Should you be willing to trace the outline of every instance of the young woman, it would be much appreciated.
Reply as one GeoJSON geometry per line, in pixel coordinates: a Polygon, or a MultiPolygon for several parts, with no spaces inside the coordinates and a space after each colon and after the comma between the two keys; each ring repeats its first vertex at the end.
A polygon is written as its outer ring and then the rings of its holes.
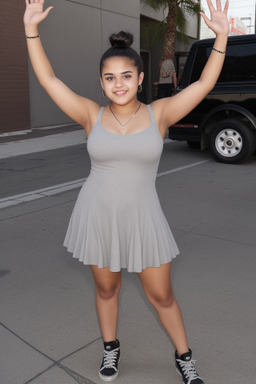
{"type": "Polygon", "coordinates": [[[211,15],[211,20],[201,14],[206,23],[216,34],[216,40],[212,52],[199,80],[175,96],[155,101],[150,105],[141,104],[137,98],[137,92],[141,90],[143,79],[142,64],[139,56],[130,46],[132,42],[132,35],[122,32],[111,37],[112,47],[104,53],[100,63],[100,82],[104,93],[111,103],[103,109],[95,102],[76,94],[56,77],[43,49],[38,31],[38,24],[46,18],[52,7],[43,10],[44,0],[26,0],[26,9],[24,17],[25,31],[29,54],[37,78],[52,99],[64,112],[85,129],[88,139],[88,150],[91,160],[91,172],[78,197],[70,222],[65,240],[65,244],[75,257],[91,268],[96,288],[96,305],[104,346],[103,359],[99,374],[102,381],[111,382],[117,378],[120,347],[117,337],[118,301],[121,284],[121,270],[126,267],[128,271],[137,273],[149,301],[153,306],[176,349],[175,358],[176,366],[185,384],[202,384],[203,380],[197,375],[188,345],[180,309],[173,293],[170,280],[171,261],[179,252],[161,209],[155,189],[155,179],[167,129],[186,115],[202,100],[214,86],[223,65],[229,28],[227,18],[228,4],[227,0],[223,11],[219,0],[215,9],[211,1],[207,0],[211,15]]]}

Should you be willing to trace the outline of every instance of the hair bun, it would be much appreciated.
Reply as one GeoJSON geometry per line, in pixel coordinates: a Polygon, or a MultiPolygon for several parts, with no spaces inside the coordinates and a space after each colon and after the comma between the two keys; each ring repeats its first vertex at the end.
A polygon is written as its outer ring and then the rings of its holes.
{"type": "Polygon", "coordinates": [[[122,48],[126,48],[130,47],[133,42],[133,36],[132,34],[128,32],[120,31],[120,32],[116,34],[112,34],[109,39],[112,47],[122,48]]]}

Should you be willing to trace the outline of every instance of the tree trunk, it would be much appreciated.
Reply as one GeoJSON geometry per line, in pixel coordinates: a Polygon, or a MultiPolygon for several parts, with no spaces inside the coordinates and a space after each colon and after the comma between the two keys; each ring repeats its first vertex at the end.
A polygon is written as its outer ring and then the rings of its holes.
{"type": "Polygon", "coordinates": [[[173,59],[175,52],[175,44],[177,32],[176,27],[176,22],[177,14],[176,10],[177,4],[177,0],[170,0],[169,3],[166,28],[163,50],[163,55],[162,59],[173,59]]]}

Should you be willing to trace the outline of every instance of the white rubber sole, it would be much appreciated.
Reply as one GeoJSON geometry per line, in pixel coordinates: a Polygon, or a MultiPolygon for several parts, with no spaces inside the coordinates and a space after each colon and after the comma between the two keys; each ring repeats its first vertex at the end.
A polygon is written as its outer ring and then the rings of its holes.
{"type": "MultiPolygon", "coordinates": [[[[99,373],[99,379],[100,377],[101,381],[106,382],[112,382],[116,380],[118,377],[119,373],[117,370],[116,374],[112,375],[114,376],[108,377],[101,375],[100,371],[99,373]]],[[[120,363],[121,357],[119,357],[118,364],[120,363]]]]}
{"type": "Polygon", "coordinates": [[[100,374],[102,373],[99,373],[99,378],[102,380],[100,381],[107,382],[111,382],[115,381],[118,377],[118,372],[116,372],[116,374],[110,377],[107,377],[100,374]]]}

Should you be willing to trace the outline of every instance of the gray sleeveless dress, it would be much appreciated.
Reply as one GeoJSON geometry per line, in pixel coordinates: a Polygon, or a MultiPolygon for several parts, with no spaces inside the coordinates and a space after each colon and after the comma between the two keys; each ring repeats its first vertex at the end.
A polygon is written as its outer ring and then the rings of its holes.
{"type": "Polygon", "coordinates": [[[179,252],[175,241],[161,208],[155,186],[155,182],[160,158],[163,148],[163,140],[157,127],[151,107],[148,105],[151,122],[148,128],[135,134],[118,134],[105,130],[101,123],[104,106],[100,111],[96,123],[89,136],[87,146],[91,161],[91,171],[80,192],[71,217],[64,243],[68,250],[73,253],[73,257],[88,265],[96,265],[101,268],[108,267],[115,273],[125,267],[130,272],[139,272],[148,267],[157,267],[172,260],[179,252]]]}

